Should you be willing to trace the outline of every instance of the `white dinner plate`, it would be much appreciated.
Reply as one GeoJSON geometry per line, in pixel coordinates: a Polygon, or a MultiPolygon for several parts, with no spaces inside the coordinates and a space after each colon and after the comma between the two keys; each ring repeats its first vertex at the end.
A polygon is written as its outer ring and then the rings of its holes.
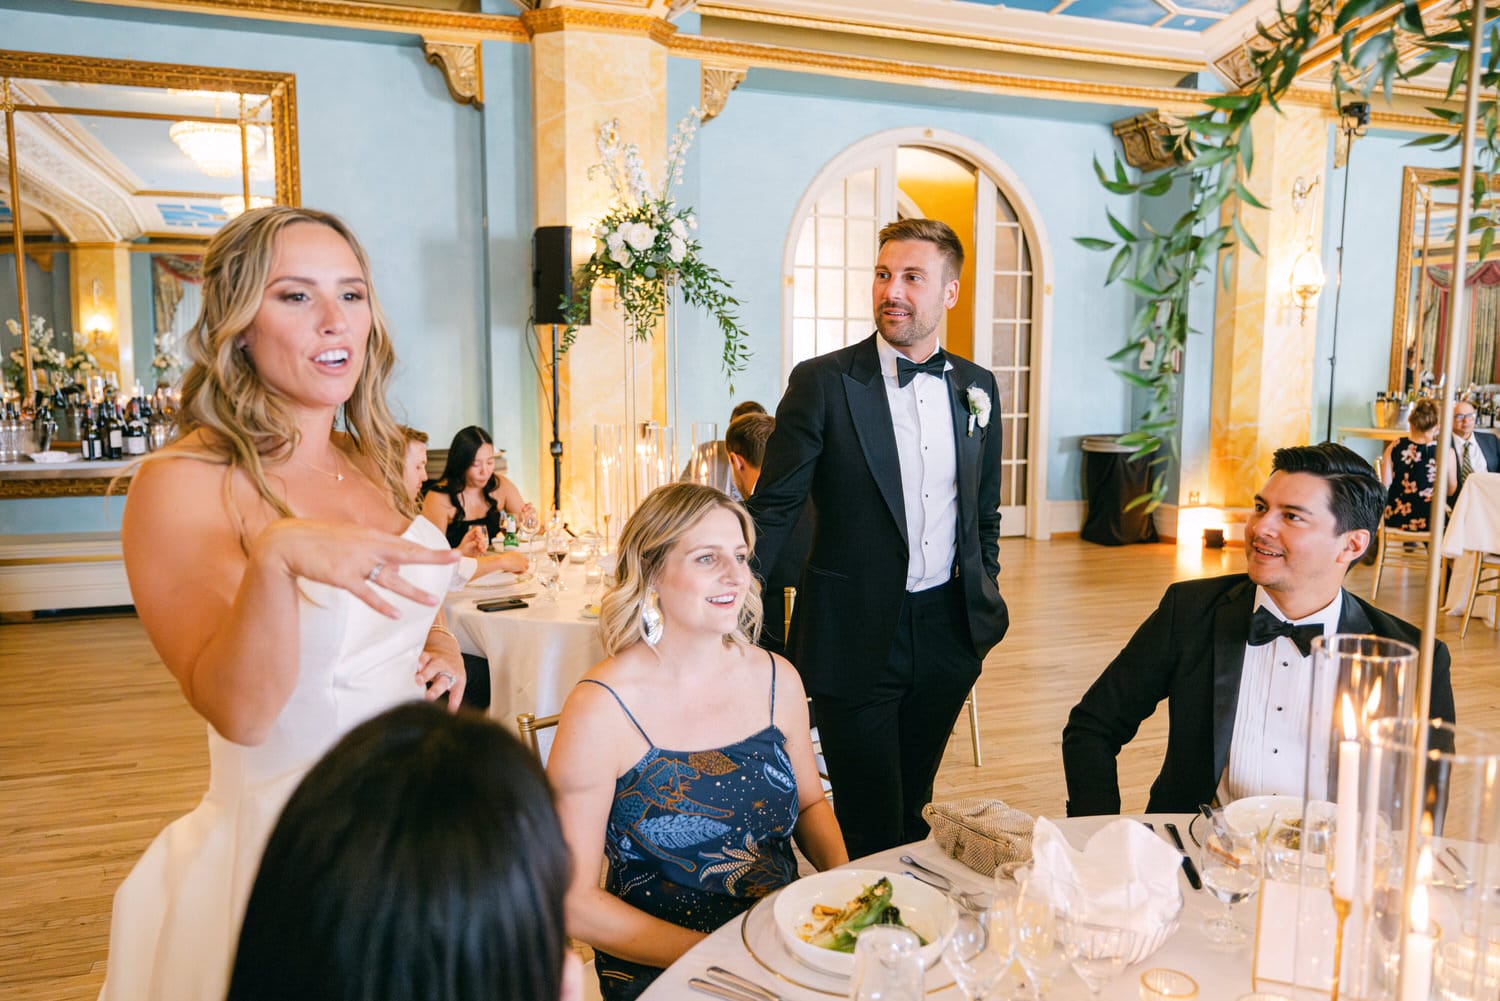
{"type": "MultiPolygon", "coordinates": [[[[807,965],[791,952],[777,927],[774,912],[774,900],[782,890],[764,897],[741,918],[741,939],[747,950],[759,965],[783,981],[828,996],[847,998],[850,990],[849,976],[832,973],[807,965]]],[[[946,991],[959,997],[954,980],[943,962],[939,961],[926,971],[925,994],[932,995],[946,991]]]]}

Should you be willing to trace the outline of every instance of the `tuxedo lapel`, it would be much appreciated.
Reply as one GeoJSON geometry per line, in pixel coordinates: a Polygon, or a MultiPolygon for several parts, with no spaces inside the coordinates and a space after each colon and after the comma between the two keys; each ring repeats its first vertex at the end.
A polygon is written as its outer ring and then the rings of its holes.
{"type": "Polygon", "coordinates": [[[1342,596],[1342,603],[1340,617],[1337,632],[1361,635],[1373,633],[1373,626],[1363,606],[1351,595],[1346,590],[1342,596]]]}
{"type": "Polygon", "coordinates": [[[1216,782],[1226,764],[1235,721],[1235,714],[1255,591],[1254,586],[1247,580],[1232,588],[1213,611],[1213,772],[1216,782]]]}
{"type": "Polygon", "coordinates": [[[981,437],[985,432],[976,425],[973,436],[968,433],[967,393],[970,383],[956,366],[945,373],[953,418],[960,525],[966,525],[977,508],[977,476],[980,453],[981,437]]]}
{"type": "Polygon", "coordinates": [[[881,375],[875,341],[873,335],[858,346],[848,371],[843,374],[844,387],[853,426],[868,467],[908,549],[910,545],[904,511],[899,459],[885,383],[881,375]]]}

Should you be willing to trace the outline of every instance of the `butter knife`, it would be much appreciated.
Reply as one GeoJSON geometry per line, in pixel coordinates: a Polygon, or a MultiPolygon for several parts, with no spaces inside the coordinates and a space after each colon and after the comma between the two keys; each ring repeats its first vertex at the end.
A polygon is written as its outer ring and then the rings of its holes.
{"type": "Polygon", "coordinates": [[[1168,822],[1164,825],[1172,841],[1182,855],[1182,865],[1190,885],[1195,890],[1202,890],[1202,881],[1196,868],[1185,848],[1184,843],[1174,823],[1168,822]]]}
{"type": "Polygon", "coordinates": [[[762,986],[725,968],[716,965],[708,966],[707,973],[709,977],[716,978],[732,988],[755,995],[768,1001],[783,1001],[781,996],[762,986]]]}
{"type": "Polygon", "coordinates": [[[688,981],[689,987],[699,992],[718,998],[722,1001],[759,1001],[760,996],[752,993],[735,989],[725,984],[696,977],[688,981]]]}

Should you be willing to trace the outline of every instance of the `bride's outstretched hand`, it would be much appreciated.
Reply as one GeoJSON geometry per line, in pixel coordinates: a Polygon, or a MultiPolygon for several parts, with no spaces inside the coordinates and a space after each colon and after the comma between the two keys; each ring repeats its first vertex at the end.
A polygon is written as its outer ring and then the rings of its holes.
{"type": "Polygon", "coordinates": [[[453,564],[460,556],[449,548],[433,549],[391,534],[352,524],[289,518],[273,522],[251,544],[250,561],[292,576],[310,579],[347,590],[382,615],[398,619],[401,611],[382,596],[378,588],[428,606],[436,606],[441,598],[413,586],[400,575],[397,568],[406,564],[453,564]]]}

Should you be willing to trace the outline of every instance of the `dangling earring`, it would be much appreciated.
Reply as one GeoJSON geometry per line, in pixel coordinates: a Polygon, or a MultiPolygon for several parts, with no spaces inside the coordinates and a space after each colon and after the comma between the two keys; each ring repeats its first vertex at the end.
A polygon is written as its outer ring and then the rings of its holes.
{"type": "Polygon", "coordinates": [[[642,600],[640,615],[643,638],[653,648],[657,646],[661,640],[664,630],[664,620],[660,609],[658,595],[655,587],[650,587],[642,600]]]}

